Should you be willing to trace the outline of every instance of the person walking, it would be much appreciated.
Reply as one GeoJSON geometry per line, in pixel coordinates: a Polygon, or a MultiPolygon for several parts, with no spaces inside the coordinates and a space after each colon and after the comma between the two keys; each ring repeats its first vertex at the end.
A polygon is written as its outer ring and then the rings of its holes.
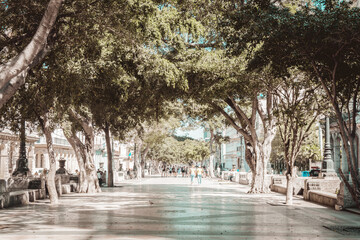
{"type": "Polygon", "coordinates": [[[100,188],[102,185],[102,173],[98,168],[97,173],[97,177],[99,182],[100,188]]]}
{"type": "Polygon", "coordinates": [[[201,166],[198,166],[196,170],[196,171],[197,176],[198,184],[201,184],[202,177],[202,173],[203,171],[201,166]]]}
{"type": "Polygon", "coordinates": [[[190,172],[191,184],[192,186],[195,177],[196,171],[196,169],[194,165],[192,165],[191,169],[190,167],[190,172]]]}

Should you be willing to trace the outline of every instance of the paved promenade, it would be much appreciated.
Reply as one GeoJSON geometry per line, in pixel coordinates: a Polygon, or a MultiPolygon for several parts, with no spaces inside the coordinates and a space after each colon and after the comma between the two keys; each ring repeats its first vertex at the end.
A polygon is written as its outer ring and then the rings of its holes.
{"type": "Polygon", "coordinates": [[[189,185],[189,179],[175,178],[148,178],[141,181],[132,181],[124,182],[121,187],[109,188],[103,188],[103,193],[94,195],[80,194],[69,194],[62,197],[59,206],[50,206],[46,200],[22,207],[0,210],[0,240],[11,239],[74,239],[78,240],[85,239],[359,239],[360,215],[343,211],[338,212],[326,207],[295,199],[294,206],[287,207],[282,204],[286,196],[274,193],[266,195],[254,195],[246,194],[248,187],[233,183],[223,184],[213,180],[204,180],[202,185],[189,185]]]}

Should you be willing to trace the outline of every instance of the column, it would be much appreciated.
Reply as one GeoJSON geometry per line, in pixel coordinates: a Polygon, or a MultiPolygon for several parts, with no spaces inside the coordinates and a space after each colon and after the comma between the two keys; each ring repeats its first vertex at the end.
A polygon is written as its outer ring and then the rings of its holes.
{"type": "Polygon", "coordinates": [[[32,143],[30,143],[28,149],[28,155],[27,153],[28,159],[28,166],[31,172],[33,172],[33,168],[34,170],[36,166],[36,162],[35,153],[34,144],[32,143]]]}
{"type": "Polygon", "coordinates": [[[10,177],[8,165],[9,160],[9,156],[10,142],[6,140],[4,140],[1,145],[0,156],[0,179],[6,179],[10,177]]]}
{"type": "Polygon", "coordinates": [[[42,166],[48,170],[50,169],[50,163],[49,156],[47,152],[45,152],[44,154],[43,152],[44,160],[44,166],[42,166]]]}

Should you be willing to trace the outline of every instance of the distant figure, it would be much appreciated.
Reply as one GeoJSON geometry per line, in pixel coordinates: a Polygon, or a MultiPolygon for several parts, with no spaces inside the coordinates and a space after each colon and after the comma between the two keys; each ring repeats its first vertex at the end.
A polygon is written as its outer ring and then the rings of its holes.
{"type": "Polygon", "coordinates": [[[167,167],[163,166],[162,171],[162,176],[161,174],[162,177],[166,177],[166,168],[167,167]]]}
{"type": "Polygon", "coordinates": [[[186,172],[184,165],[181,169],[182,173],[182,177],[185,177],[185,170],[186,172]]]}
{"type": "Polygon", "coordinates": [[[231,171],[229,178],[230,182],[231,181],[234,179],[236,170],[235,165],[233,165],[231,171]]]}
{"type": "Polygon", "coordinates": [[[107,177],[106,173],[106,169],[102,174],[102,183],[106,184],[106,175],[107,177]]]}
{"type": "Polygon", "coordinates": [[[80,172],[76,169],[75,171],[76,175],[80,175],[80,172]]]}
{"type": "Polygon", "coordinates": [[[40,176],[39,175],[37,171],[36,171],[34,175],[36,177],[40,176]]]}
{"type": "Polygon", "coordinates": [[[99,182],[100,188],[102,185],[102,172],[98,169],[97,173],[97,177],[99,182]]]}
{"type": "Polygon", "coordinates": [[[190,170],[191,184],[192,186],[196,172],[196,169],[194,165],[192,165],[192,168],[191,166],[190,170]]]}
{"type": "Polygon", "coordinates": [[[198,184],[201,184],[201,181],[203,169],[202,170],[201,166],[198,166],[196,170],[197,176],[198,184]]]}

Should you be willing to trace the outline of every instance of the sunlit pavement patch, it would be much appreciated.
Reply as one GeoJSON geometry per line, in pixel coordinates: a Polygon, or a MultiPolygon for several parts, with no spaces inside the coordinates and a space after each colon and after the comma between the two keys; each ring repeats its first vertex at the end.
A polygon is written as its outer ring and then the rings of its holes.
{"type": "MultiPolygon", "coordinates": [[[[146,179],[141,183],[127,185],[123,182],[123,187],[109,188],[104,188],[102,193],[90,195],[82,194],[73,194],[63,195],[58,206],[51,206],[44,201],[19,208],[5,209],[0,211],[0,239],[62,239],[187,239],[297,239],[343,239],[344,235],[335,230],[322,226],[356,226],[360,220],[360,216],[346,212],[338,212],[331,209],[298,199],[294,199],[294,207],[280,207],[275,205],[285,201],[285,196],[278,194],[255,195],[247,194],[249,187],[241,185],[220,185],[215,181],[204,179],[201,185],[191,186],[189,178],[168,178],[164,179],[146,179]]],[[[360,237],[354,230],[352,234],[346,235],[346,239],[356,239],[360,237]]]]}

